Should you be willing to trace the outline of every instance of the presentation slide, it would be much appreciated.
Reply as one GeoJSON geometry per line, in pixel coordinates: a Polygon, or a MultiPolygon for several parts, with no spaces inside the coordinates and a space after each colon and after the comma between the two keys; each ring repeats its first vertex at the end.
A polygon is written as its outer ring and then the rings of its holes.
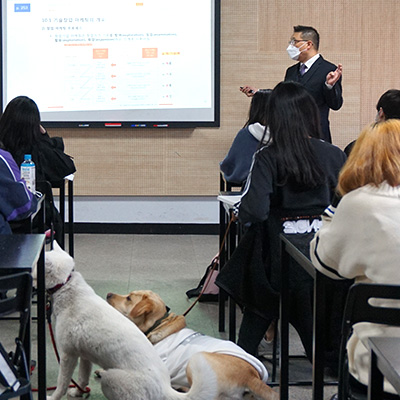
{"type": "Polygon", "coordinates": [[[219,24],[216,17],[216,0],[114,0],[110,1],[88,0],[33,0],[26,2],[11,0],[2,0],[2,95],[3,109],[10,100],[19,95],[30,96],[38,105],[43,123],[55,122],[77,127],[108,126],[152,127],[157,123],[183,123],[216,126],[218,117],[219,99],[217,87],[219,83],[218,58],[216,54],[219,24]]]}

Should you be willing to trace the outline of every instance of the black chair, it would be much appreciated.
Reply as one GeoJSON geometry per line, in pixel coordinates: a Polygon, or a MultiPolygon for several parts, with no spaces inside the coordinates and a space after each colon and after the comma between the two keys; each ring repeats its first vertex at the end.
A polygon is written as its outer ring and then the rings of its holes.
{"type": "MultiPolygon", "coordinates": [[[[45,222],[50,230],[50,238],[51,247],[54,239],[55,223],[55,217],[56,219],[54,208],[55,208],[54,203],[53,195],[52,186],[49,181],[38,181],[36,187],[37,185],[37,190],[41,192],[45,197],[45,202],[43,206],[45,209],[45,222]]],[[[35,219],[34,225],[40,225],[35,219]]]]}
{"type": "Polygon", "coordinates": [[[31,309],[32,285],[32,276],[28,273],[17,274],[0,277],[0,292],[6,292],[6,296],[2,296],[0,300],[0,316],[3,320],[5,316],[16,313],[19,313],[19,327],[15,341],[16,344],[15,351],[9,354],[2,353],[8,360],[14,372],[18,382],[16,390],[9,388],[0,395],[0,400],[2,400],[19,397],[24,400],[32,400],[32,393],[30,381],[30,331],[31,309]]]}
{"type": "MultiPolygon", "coordinates": [[[[370,304],[370,299],[391,299],[400,300],[400,285],[374,284],[367,284],[359,283],[351,286],[348,294],[343,321],[342,330],[342,335],[340,351],[339,374],[338,400],[367,400],[367,388],[356,380],[349,374],[348,367],[348,361],[346,348],[347,342],[352,332],[352,327],[356,324],[362,322],[366,322],[396,326],[400,326],[400,308],[378,306],[370,304]]],[[[385,393],[384,399],[400,399],[400,397],[395,395],[385,393]]]]}
{"type": "Polygon", "coordinates": [[[68,252],[73,258],[74,254],[74,222],[73,191],[73,180],[65,178],[61,181],[51,183],[53,189],[59,189],[59,210],[61,218],[62,224],[62,235],[61,242],[58,244],[65,250],[65,234],[66,230],[65,227],[68,227],[68,252]],[[68,194],[68,222],[66,222],[66,216],[65,203],[66,191],[65,186],[67,186],[68,194]]]}
{"type": "Polygon", "coordinates": [[[37,182],[36,185],[37,191],[44,195],[38,199],[38,205],[36,211],[34,212],[28,217],[24,219],[20,220],[9,221],[10,226],[13,233],[17,234],[40,233],[44,233],[45,229],[45,217],[46,213],[45,208],[45,198],[48,194],[48,188],[50,188],[50,194],[52,199],[51,190],[51,186],[49,182],[45,181],[41,182],[37,182]]]}

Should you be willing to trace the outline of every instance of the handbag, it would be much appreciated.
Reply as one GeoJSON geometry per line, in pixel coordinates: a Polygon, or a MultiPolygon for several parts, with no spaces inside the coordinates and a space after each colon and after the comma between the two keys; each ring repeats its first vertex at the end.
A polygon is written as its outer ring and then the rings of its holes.
{"type": "Polygon", "coordinates": [[[218,302],[219,287],[215,285],[215,281],[218,275],[219,256],[216,256],[207,267],[206,270],[197,287],[189,290],[186,292],[187,298],[199,297],[199,302],[218,302]]]}
{"type": "Polygon", "coordinates": [[[220,260],[220,256],[224,247],[225,241],[229,232],[231,224],[235,219],[233,215],[229,222],[223,238],[221,244],[219,251],[216,256],[212,259],[211,263],[206,269],[206,271],[199,283],[197,287],[186,292],[187,297],[189,298],[198,296],[193,303],[183,314],[185,317],[197,303],[203,301],[218,301],[219,293],[219,288],[215,285],[215,281],[218,275],[218,268],[220,260]],[[206,290],[210,290],[210,292],[205,294],[206,290]]]}

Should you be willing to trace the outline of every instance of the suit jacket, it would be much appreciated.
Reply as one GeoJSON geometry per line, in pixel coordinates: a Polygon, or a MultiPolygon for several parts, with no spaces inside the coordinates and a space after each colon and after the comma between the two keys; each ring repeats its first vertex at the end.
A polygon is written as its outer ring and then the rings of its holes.
{"type": "Polygon", "coordinates": [[[325,84],[326,77],[329,72],[336,70],[337,67],[320,56],[303,76],[301,76],[299,71],[300,63],[295,64],[287,69],[284,81],[293,81],[301,83],[315,99],[320,112],[321,125],[322,131],[322,139],[331,143],[331,137],[329,125],[329,109],[339,110],[343,104],[341,78],[330,90],[325,84]]]}

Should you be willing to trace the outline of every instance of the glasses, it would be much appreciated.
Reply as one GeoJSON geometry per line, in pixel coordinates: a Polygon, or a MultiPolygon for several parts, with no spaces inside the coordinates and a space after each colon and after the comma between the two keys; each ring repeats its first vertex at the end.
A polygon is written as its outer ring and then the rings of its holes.
{"type": "Polygon", "coordinates": [[[298,43],[299,42],[306,42],[309,40],[300,40],[292,39],[287,43],[290,45],[294,45],[298,43]]]}

